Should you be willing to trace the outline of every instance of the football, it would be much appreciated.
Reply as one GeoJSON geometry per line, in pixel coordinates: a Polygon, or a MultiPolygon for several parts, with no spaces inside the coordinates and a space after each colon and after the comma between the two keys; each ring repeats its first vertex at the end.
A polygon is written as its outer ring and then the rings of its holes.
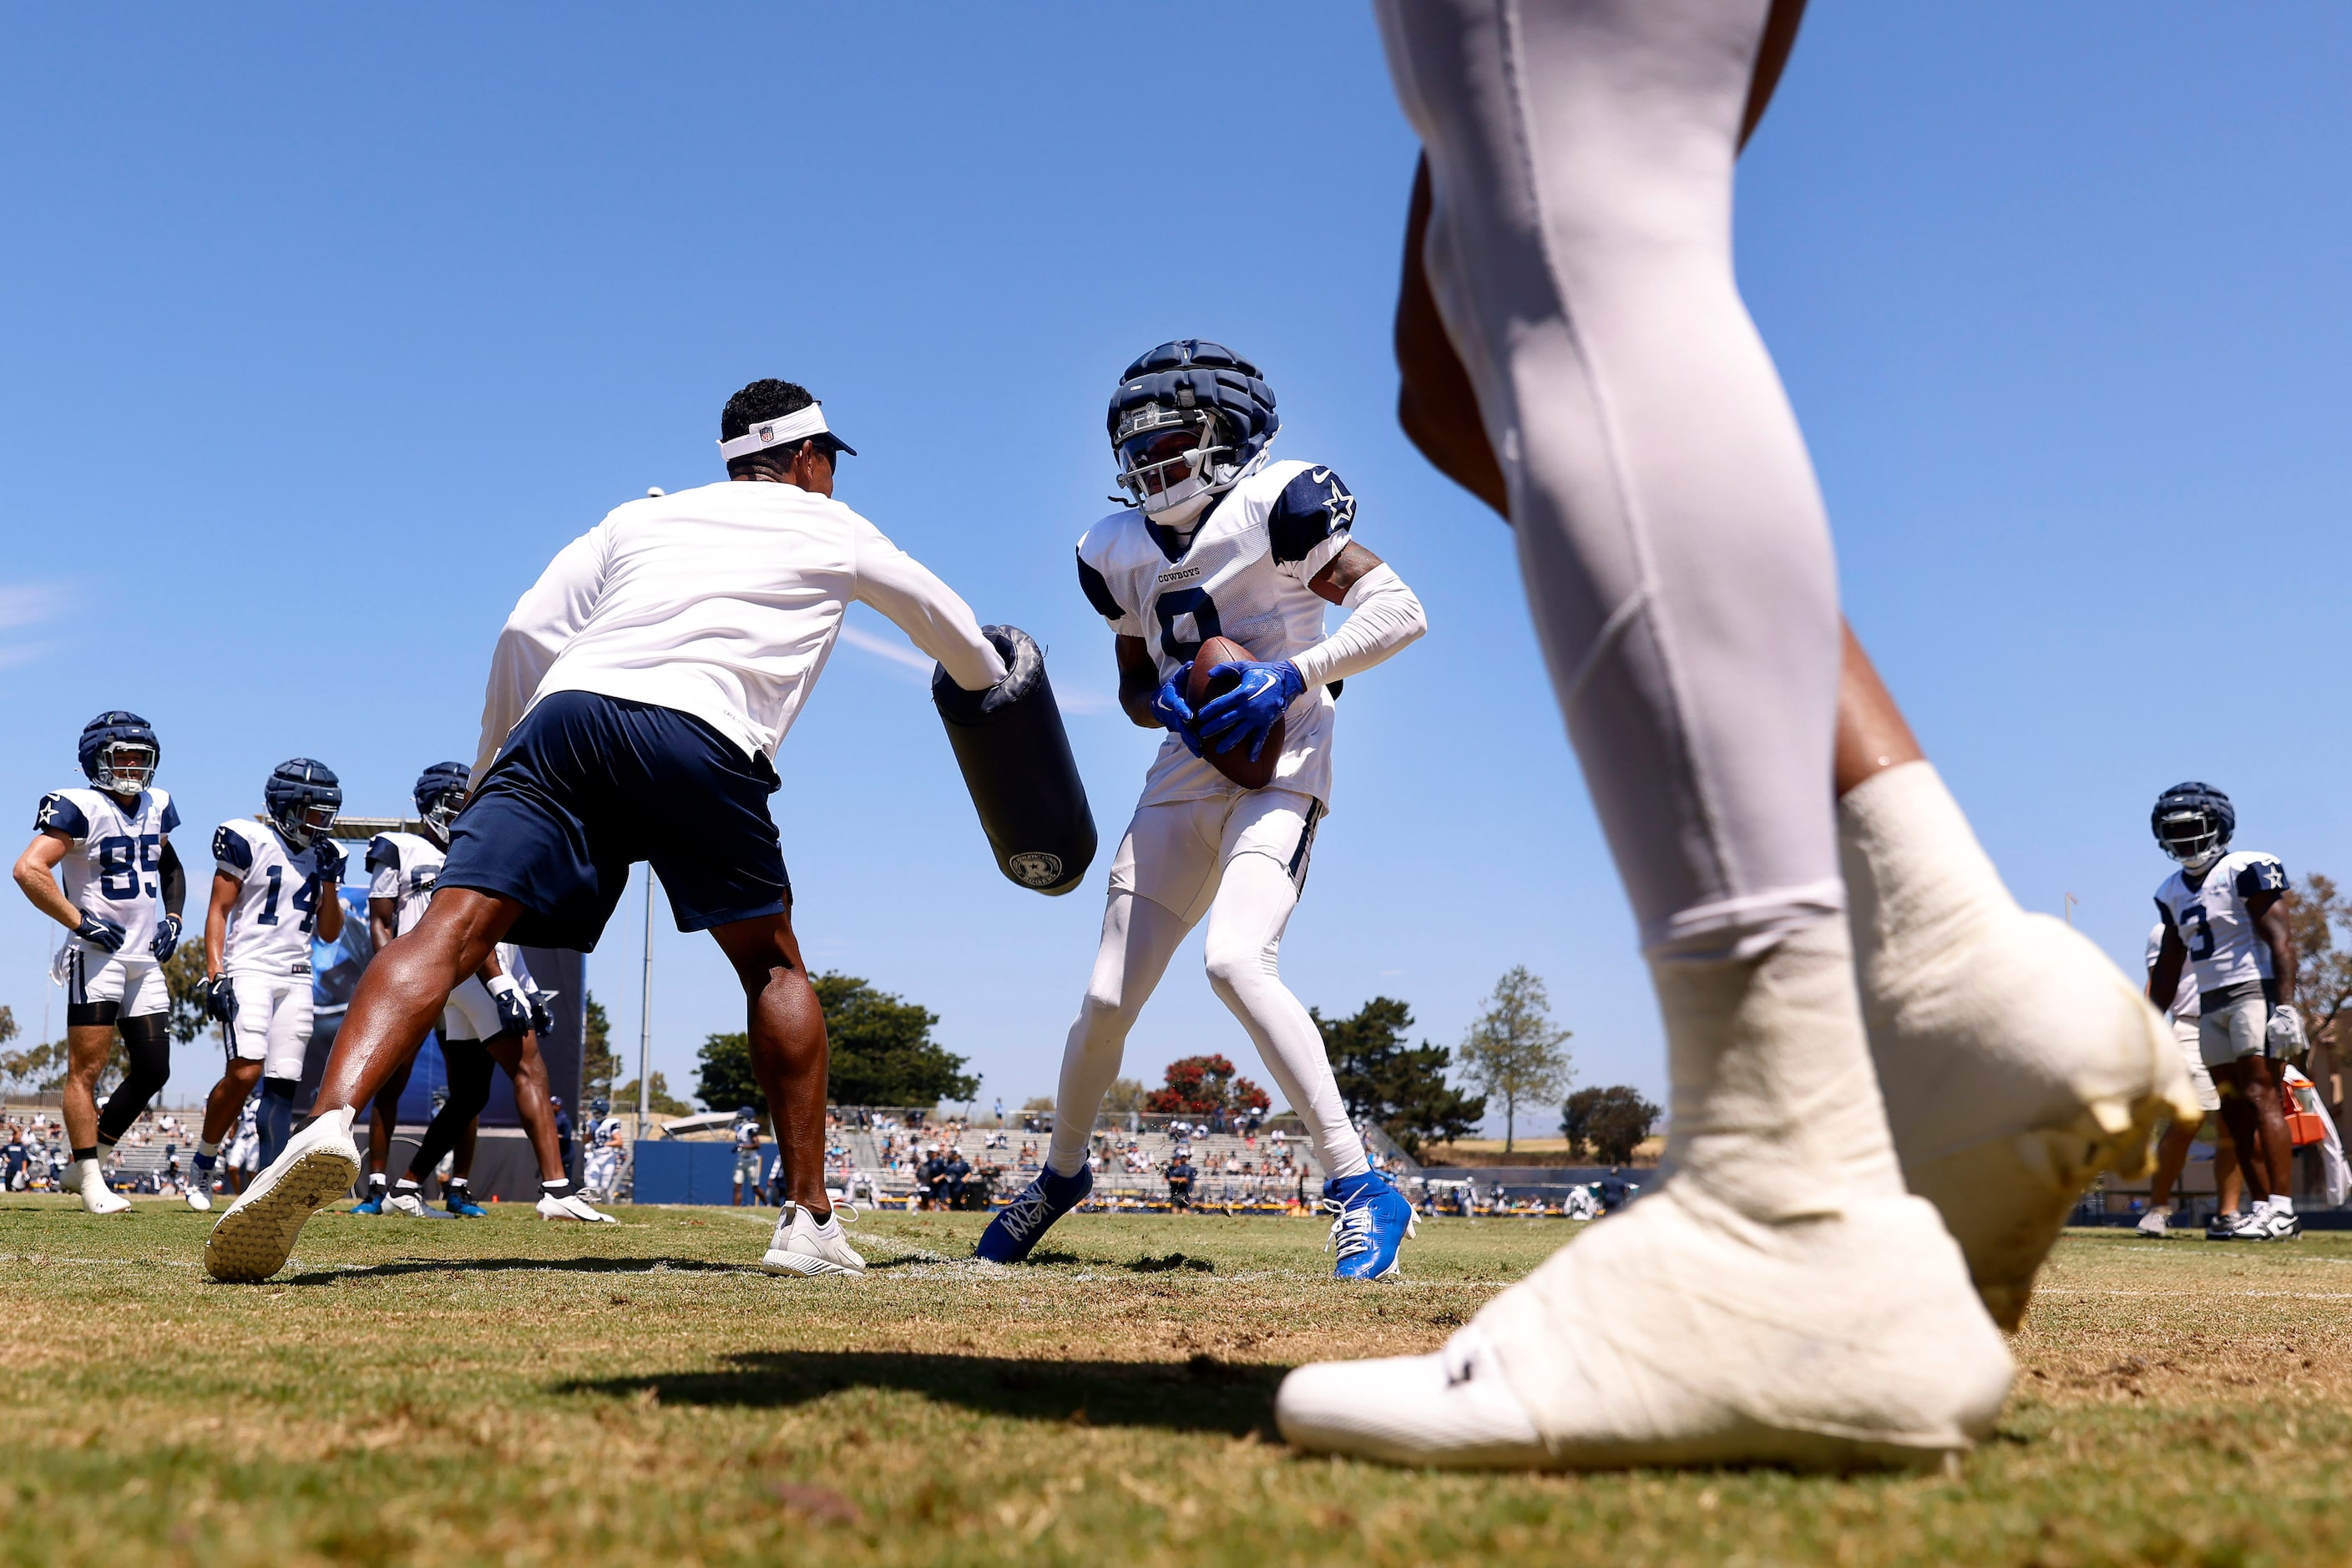
{"type": "MultiPolygon", "coordinates": [[[[1250,660],[1253,657],[1244,646],[1226,637],[1213,637],[1202,644],[1192,662],[1186,688],[1186,700],[1196,713],[1209,701],[1234,687],[1240,677],[1231,672],[1221,675],[1213,674],[1218,665],[1250,660]]],[[[1244,788],[1260,788],[1271,782],[1281,757],[1287,720],[1277,720],[1266,735],[1257,759],[1253,763],[1245,746],[1235,746],[1223,752],[1206,751],[1206,759],[1224,775],[1244,788]]]]}

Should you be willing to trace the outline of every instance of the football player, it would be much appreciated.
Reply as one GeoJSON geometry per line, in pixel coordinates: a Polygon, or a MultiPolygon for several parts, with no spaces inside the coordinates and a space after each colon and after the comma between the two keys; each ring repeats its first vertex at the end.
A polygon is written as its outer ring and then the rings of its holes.
{"type": "Polygon", "coordinates": [[[505,942],[592,951],[638,858],[653,864],[682,930],[710,930],[745,987],[751,1062],[776,1123],[789,1198],[761,1266],[780,1273],[859,1275],[866,1266],[841,1229],[823,1184],[827,1053],[823,1017],[793,931],[789,881],[767,796],[781,786],[772,759],[825,664],[850,600],[869,604],[893,621],[966,692],[991,691],[1006,679],[1007,663],[961,599],[833,495],[836,453],[851,454],[804,387],[763,379],[731,396],[719,417],[726,481],[626,503],[562,550],[509,616],[493,657],[472,794],[422,922],[379,954],[362,976],[330,1058],[314,1121],[215,1224],[205,1257],[215,1278],[255,1280],[278,1270],[311,1211],[356,1178],[355,1115],[417,1047],[455,989],[505,942]]]}
{"type": "Polygon", "coordinates": [[[1278,944],[1307,879],[1310,854],[1330,796],[1336,700],[1341,679],[1378,665],[1427,629],[1422,605],[1392,568],[1352,537],[1356,499],[1330,468],[1271,457],[1279,425],[1273,395],[1254,366],[1218,343],[1184,339],[1157,346],[1126,368],[1106,421],[1128,508],[1096,523],[1076,547],[1079,586],[1113,631],[1122,707],[1139,726],[1167,731],[1115,861],[1094,973],[1066,1043],[1052,1142],[1043,1173],[984,1232],[977,1255],[1001,1263],[1024,1259],[1051,1224],[1089,1193],[1088,1135],[1130,1028],[1181,940],[1206,916],[1205,963],[1212,986],[1241,1022],[1317,1143],[1341,1278],[1390,1277],[1414,1221],[1411,1205],[1370,1164],[1338,1089],[1318,1028],[1276,973],[1278,944]],[[1194,653],[1218,635],[1239,640],[1253,658],[1217,667],[1239,682],[1195,712],[1184,697],[1194,653]],[[1238,746],[1255,761],[1277,721],[1284,725],[1280,760],[1267,786],[1244,790],[1203,756],[1238,746]],[[1324,614],[1334,605],[1349,614],[1328,637],[1324,614]]]}
{"type": "MultiPolygon", "coordinates": [[[[2147,1210],[2137,1227],[2137,1235],[2160,1240],[2170,1235],[2171,1194],[2196,1139],[2216,1118],[2221,1101],[2202,1057],[2199,993],[2192,967],[2184,964],[2171,1001],[2165,1008],[2193,1089],[2206,1114],[2202,1119],[2177,1118],[2160,1139],[2147,1210]]],[[[2243,1217],[2239,1212],[2242,1182],[2226,1128],[2218,1128],[2214,1139],[2214,1165],[2218,1206],[2208,1231],[2209,1237],[2227,1240],[2243,1217]]],[[[2151,974],[2162,950],[2165,925],[2160,921],[2150,929],[2146,947],[2145,966],[2151,974]]]]}
{"type": "MultiPolygon", "coordinates": [[[[537,1208],[543,1219],[612,1222],[578,1197],[563,1163],[537,1036],[552,1024],[544,1001],[513,946],[500,943],[446,999],[438,1026],[449,1091],[423,1134],[406,1173],[386,1194],[383,1171],[399,1097],[414,1061],[415,1047],[373,1098],[370,1185],[357,1212],[424,1214],[423,1183],[452,1150],[467,1140],[488,1098],[493,1065],[504,1066],[514,1084],[518,1111],[542,1173],[537,1208]]],[[[423,921],[446,862],[450,832],[467,798],[467,775],[463,763],[436,763],[419,776],[413,792],[422,831],[379,834],[368,845],[370,923],[378,955],[423,921]]],[[[454,1176],[446,1190],[446,1207],[463,1218],[482,1215],[462,1176],[454,1176]]],[[[466,1150],[457,1168],[470,1172],[470,1150],[466,1150]]]]}
{"type": "Polygon", "coordinates": [[[2293,1146],[2286,1122],[2282,1068],[2307,1052],[2303,1022],[2294,1003],[2298,958],[2284,898],[2289,884],[2282,861],[2267,853],[2229,850],[2235,826],[2234,807],[2222,791],[2190,781],[2163,792],[2152,811],[2151,826],[2161,847],[2181,866],[2155,893],[2164,936],[2148,980],[2148,997],[2160,1005],[2173,998],[2186,965],[2199,988],[2200,1056],[2213,1080],[2221,1110],[2253,1200],[2231,1239],[2287,1240],[2301,1234],[2290,1190],[2293,1146]]]}
{"type": "Polygon", "coordinates": [[[198,1212],[207,1212],[219,1148],[259,1080],[259,1159],[266,1165],[289,1137],[313,1022],[312,942],[340,940],[344,920],[339,889],[345,856],[330,836],[343,799],[338,778],[325,764],[300,756],[278,764],[266,779],[262,818],[236,818],[218,826],[212,843],[215,866],[205,933],[207,1010],[227,1026],[227,1063],[207,1099],[186,1202],[198,1212]]]}
{"type": "Polygon", "coordinates": [[[160,759],[160,742],[148,721],[126,710],[108,710],[89,722],[79,740],[78,759],[89,785],[49,792],[38,802],[33,838],[14,866],[14,879],[34,906],[69,932],[53,964],[53,978],[67,984],[68,1072],[62,1092],[62,1111],[72,1163],[68,1181],[91,1214],[123,1214],[131,1206],[105,1183],[104,1160],[169,1078],[168,989],[163,967],[179,943],[185,893],[184,871],[168,837],[180,820],[168,793],[152,785],[160,759]],[[94,1093],[119,1031],[125,1048],[128,1070],[100,1114],[94,1093]]]}
{"type": "Polygon", "coordinates": [[[1487,0],[1380,0],[1377,12],[1400,100],[1423,138],[1396,326],[1402,424],[1423,451],[1510,520],[1540,647],[1639,928],[1664,1018],[1674,1100],[1667,1175],[1640,1200],[1494,1300],[1436,1355],[1298,1368],[1277,1394],[1276,1422],[1299,1445],[1418,1465],[1595,1468],[1652,1462],[1916,1465],[1966,1448],[1990,1431],[2015,1371],[1998,1330],[2021,1320],[2037,1271],[2083,1187],[2102,1171],[2144,1169],[2155,1124],[2195,1110],[2175,1050],[2137,986],[2078,934],[2019,909],[1840,617],[1831,536],[1801,433],[1737,287],[1730,238],[1734,164],[1793,44],[1802,0],[1594,0],[1503,8],[1487,0]]]}
{"type": "Polygon", "coordinates": [[[624,1148],[622,1122],[611,1113],[609,1102],[602,1098],[590,1102],[590,1125],[587,1136],[587,1149],[583,1163],[584,1194],[593,1201],[612,1202],[616,1193],[624,1148]]]}

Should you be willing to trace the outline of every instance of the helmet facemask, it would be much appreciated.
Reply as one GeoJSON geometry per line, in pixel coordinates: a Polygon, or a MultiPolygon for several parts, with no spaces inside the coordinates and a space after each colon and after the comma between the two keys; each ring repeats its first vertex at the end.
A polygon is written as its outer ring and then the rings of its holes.
{"type": "Polygon", "coordinates": [[[155,747],[135,741],[113,741],[98,750],[90,774],[100,789],[119,795],[134,795],[147,788],[152,780],[159,757],[155,747]]]}
{"type": "Polygon", "coordinates": [[[290,844],[298,849],[307,848],[319,838],[329,836],[339,815],[337,805],[314,798],[290,804],[272,816],[273,823],[290,844]]]}
{"type": "Polygon", "coordinates": [[[1183,529],[1241,476],[1235,448],[1224,439],[1221,422],[1211,411],[1155,403],[1139,405],[1120,420],[1112,443],[1120,466],[1116,481],[1152,521],[1167,528],[1183,529]]]}
{"type": "Polygon", "coordinates": [[[421,823],[436,840],[446,846],[449,841],[451,826],[467,800],[467,793],[461,789],[450,789],[432,797],[420,812],[421,823]]]}
{"type": "Polygon", "coordinates": [[[2164,814],[2157,822],[2157,837],[2165,852],[2193,874],[2210,868],[2226,852],[2229,835],[2213,813],[2200,808],[2190,808],[2164,814]]]}

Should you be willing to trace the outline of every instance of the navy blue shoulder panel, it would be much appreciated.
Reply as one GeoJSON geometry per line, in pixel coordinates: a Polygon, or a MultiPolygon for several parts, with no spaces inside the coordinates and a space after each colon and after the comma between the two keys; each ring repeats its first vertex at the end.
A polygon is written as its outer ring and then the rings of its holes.
{"type": "Polygon", "coordinates": [[[213,856],[220,867],[240,872],[250,871],[252,865],[252,849],[247,840],[225,823],[216,829],[213,843],[213,856]]]}
{"type": "Polygon", "coordinates": [[[161,831],[167,835],[178,827],[182,820],[177,807],[176,801],[167,797],[161,821],[161,831]]]}
{"type": "Polygon", "coordinates": [[[54,792],[42,797],[37,811],[36,830],[61,833],[80,841],[89,836],[89,828],[85,814],[68,796],[60,792],[54,792]]]}
{"type": "Polygon", "coordinates": [[[1076,561],[1081,588],[1092,607],[1107,620],[1116,621],[1125,618],[1127,613],[1118,604],[1103,575],[1081,556],[1076,561]]]}
{"type": "Polygon", "coordinates": [[[1324,540],[1350,531],[1355,514],[1355,499],[1335,472],[1328,468],[1309,468],[1294,476],[1286,485],[1268,515],[1267,525],[1275,561],[1285,564],[1302,561],[1324,540]]]}
{"type": "Polygon", "coordinates": [[[2253,861],[2242,868],[2236,879],[2235,889],[2242,898],[2248,898],[2259,893],[2285,891],[2287,880],[2283,863],[2266,856],[2253,861]]]}
{"type": "Polygon", "coordinates": [[[364,862],[365,868],[371,872],[387,868],[397,870],[400,865],[399,847],[386,835],[378,835],[372,838],[367,847],[364,862]]]}

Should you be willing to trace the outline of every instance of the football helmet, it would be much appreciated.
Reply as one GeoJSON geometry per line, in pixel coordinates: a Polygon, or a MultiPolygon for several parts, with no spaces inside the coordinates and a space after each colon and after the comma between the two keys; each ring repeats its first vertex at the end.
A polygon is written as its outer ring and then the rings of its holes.
{"type": "Polygon", "coordinates": [[[298,757],[278,764],[265,784],[265,801],[268,817],[288,841],[299,850],[331,831],[343,800],[339,780],[331,770],[312,759],[298,757]]]}
{"type": "Polygon", "coordinates": [[[470,770],[461,763],[445,762],[427,767],[416,781],[412,796],[423,824],[443,843],[447,843],[450,826],[466,803],[469,794],[470,770]]]}
{"type": "Polygon", "coordinates": [[[78,759],[87,778],[100,789],[121,795],[134,795],[147,788],[160,761],[160,742],[147,721],[133,713],[120,710],[103,712],[90,721],[82,731],[78,746],[78,759]]]}
{"type": "Polygon", "coordinates": [[[1275,396],[1254,365],[1220,344],[1201,340],[1176,340],[1146,352],[1128,367],[1110,400],[1106,426],[1119,466],[1116,482],[1129,494],[1120,503],[1139,507],[1150,520],[1165,527],[1183,528],[1255,467],[1279,429],[1275,396]]]}
{"type": "Polygon", "coordinates": [[[2152,833],[2167,854],[2193,872],[2203,871],[2225,854],[2235,826],[2234,808],[2226,795],[2206,784],[2192,781],[2175,785],[2161,794],[2151,814],[2152,833]]]}

